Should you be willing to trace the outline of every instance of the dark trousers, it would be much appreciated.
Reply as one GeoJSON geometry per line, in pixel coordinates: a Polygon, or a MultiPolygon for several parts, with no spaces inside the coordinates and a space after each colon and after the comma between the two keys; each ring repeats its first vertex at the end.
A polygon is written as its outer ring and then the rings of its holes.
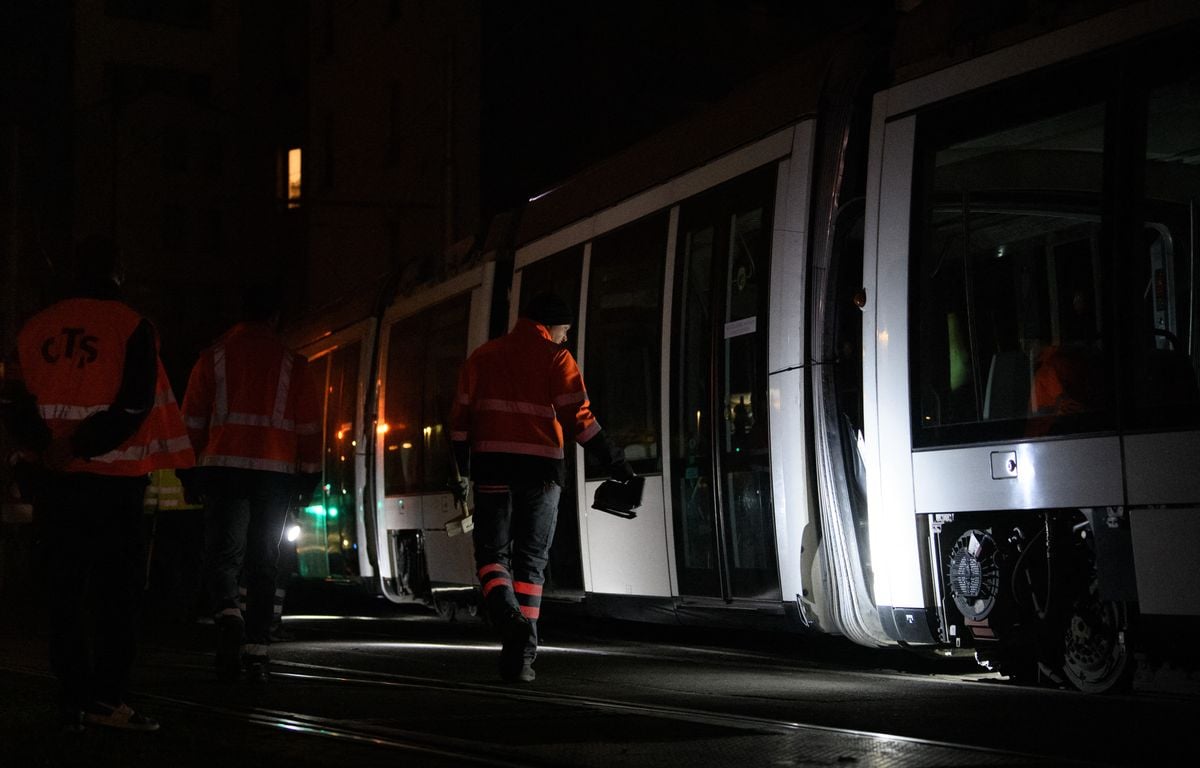
{"type": "Polygon", "coordinates": [[[208,468],[203,482],[205,499],[205,546],[208,590],[216,613],[241,613],[239,606],[239,575],[246,586],[245,636],[247,654],[264,655],[272,620],[278,555],[293,478],[287,474],[249,470],[208,468]]]}
{"type": "Polygon", "coordinates": [[[512,613],[519,613],[529,619],[534,629],[524,655],[531,660],[535,657],[538,642],[537,629],[546,567],[554,534],[561,487],[554,482],[537,482],[511,485],[476,483],[473,538],[477,571],[485,596],[485,605],[494,624],[501,628],[512,613]]]}
{"type": "Polygon", "coordinates": [[[146,477],[108,477],[79,473],[52,473],[37,496],[37,515],[50,594],[50,663],[59,683],[59,707],[64,711],[78,710],[95,700],[114,705],[123,702],[136,652],[138,616],[144,579],[144,561],[141,517],[146,477]]]}

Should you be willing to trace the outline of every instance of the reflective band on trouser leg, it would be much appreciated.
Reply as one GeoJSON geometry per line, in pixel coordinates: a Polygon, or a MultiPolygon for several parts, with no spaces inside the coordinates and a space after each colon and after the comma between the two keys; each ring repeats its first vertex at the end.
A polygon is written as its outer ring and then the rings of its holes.
{"type": "Polygon", "coordinates": [[[286,595],[286,589],[280,588],[276,588],[275,593],[273,615],[274,620],[277,624],[281,619],[283,607],[286,595]]]}
{"type": "Polygon", "coordinates": [[[533,584],[528,582],[516,581],[513,586],[522,615],[535,622],[539,617],[540,611],[540,605],[542,598],[543,586],[539,584],[533,584]]]}
{"type": "Polygon", "coordinates": [[[478,572],[478,576],[485,599],[497,587],[512,589],[513,585],[511,577],[506,567],[498,563],[493,563],[481,567],[478,572]]]}

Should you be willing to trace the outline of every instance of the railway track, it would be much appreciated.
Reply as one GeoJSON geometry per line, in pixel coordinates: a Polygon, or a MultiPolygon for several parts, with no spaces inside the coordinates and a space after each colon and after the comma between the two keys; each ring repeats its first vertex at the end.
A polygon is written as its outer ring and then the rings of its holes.
{"type": "MultiPolygon", "coordinates": [[[[281,682],[309,687],[337,689],[339,698],[439,702],[434,709],[480,713],[501,711],[526,713],[510,719],[511,731],[520,733],[522,724],[534,721],[551,736],[541,742],[517,739],[515,743],[491,737],[506,730],[501,727],[470,736],[452,735],[457,723],[431,725],[426,719],[415,724],[403,717],[385,721],[348,714],[342,716],[251,706],[236,707],[142,691],[140,697],[181,710],[199,710],[305,736],[372,745],[377,748],[460,761],[471,764],[503,766],[580,765],[611,765],[613,760],[633,764],[673,765],[670,753],[646,754],[644,763],[605,736],[614,729],[596,723],[618,724],[630,732],[662,735],[662,739],[641,737],[640,742],[662,744],[685,734],[690,745],[707,740],[739,751],[749,743],[761,744],[756,753],[805,764],[923,765],[1005,765],[1070,764],[1059,758],[885,733],[826,726],[775,718],[504,685],[468,682],[293,661],[273,662],[273,677],[281,682]]],[[[691,765],[730,764],[724,749],[692,749],[680,742],[679,752],[695,751],[683,761],[691,765]]],[[[206,664],[179,665],[193,672],[208,672],[206,664]]],[[[460,722],[475,723],[468,716],[460,722]]]]}

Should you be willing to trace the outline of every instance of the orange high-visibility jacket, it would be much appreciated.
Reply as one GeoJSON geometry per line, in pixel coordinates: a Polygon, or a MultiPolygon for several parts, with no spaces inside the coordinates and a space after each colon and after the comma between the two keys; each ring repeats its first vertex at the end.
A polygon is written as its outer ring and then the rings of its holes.
{"type": "Polygon", "coordinates": [[[263,323],[240,322],[201,355],[191,372],[182,410],[201,466],[252,469],[290,474],[320,472],[321,464],[320,403],[305,359],[287,349],[277,335],[263,323]]]}
{"type": "MultiPolygon", "coordinates": [[[[120,301],[78,298],[61,301],[32,317],[18,335],[18,354],[25,386],[36,399],[38,411],[56,439],[66,437],[88,416],[108,409],[116,401],[124,373],[127,342],[144,319],[120,301]]],[[[154,405],[134,435],[112,451],[94,457],[72,459],[65,471],[129,477],[147,474],[157,469],[191,467],[195,459],[179,409],[160,360],[156,360],[157,369],[154,405]]]]}
{"type": "Polygon", "coordinates": [[[553,459],[563,459],[563,432],[559,420],[573,423],[574,439],[582,445],[602,431],[592,413],[582,375],[569,351],[551,341],[545,327],[527,318],[521,318],[510,333],[485,344],[471,354],[461,370],[451,420],[451,440],[469,443],[472,452],[518,454],[553,459]]]}

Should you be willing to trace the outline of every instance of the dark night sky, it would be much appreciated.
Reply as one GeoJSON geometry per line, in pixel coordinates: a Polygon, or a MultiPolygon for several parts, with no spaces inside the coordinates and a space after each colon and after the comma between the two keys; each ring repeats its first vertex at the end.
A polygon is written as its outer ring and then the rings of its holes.
{"type": "Polygon", "coordinates": [[[735,86],[801,47],[805,41],[839,26],[857,10],[891,5],[872,0],[657,0],[572,3],[493,1],[483,2],[483,194],[486,215],[515,206],[612,153],[726,95],[735,86]]]}

